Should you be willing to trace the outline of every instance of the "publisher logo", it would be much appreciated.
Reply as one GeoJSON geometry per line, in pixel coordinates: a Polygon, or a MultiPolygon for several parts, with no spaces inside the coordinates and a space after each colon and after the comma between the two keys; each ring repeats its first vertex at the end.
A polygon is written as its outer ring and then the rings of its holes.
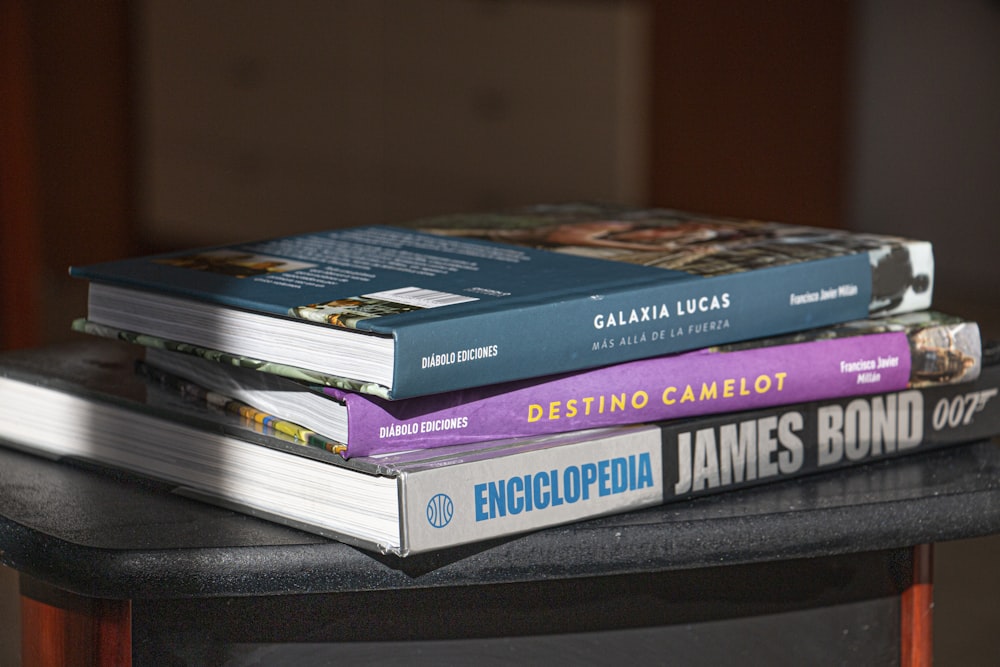
{"type": "Polygon", "coordinates": [[[438,494],[431,498],[427,505],[426,514],[428,522],[435,528],[442,528],[449,524],[454,514],[454,505],[452,500],[447,494],[438,494]]]}

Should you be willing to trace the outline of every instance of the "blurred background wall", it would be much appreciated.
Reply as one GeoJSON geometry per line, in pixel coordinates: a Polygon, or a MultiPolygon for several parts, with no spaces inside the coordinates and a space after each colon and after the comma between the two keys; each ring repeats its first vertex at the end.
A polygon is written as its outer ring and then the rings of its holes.
{"type": "Polygon", "coordinates": [[[0,348],[66,339],[70,320],[84,311],[84,286],[68,279],[65,267],[138,252],[542,201],[601,199],[922,236],[935,241],[939,263],[938,301],[984,318],[1000,274],[992,256],[1000,230],[994,219],[1000,203],[1000,4],[994,0],[693,1],[593,0],[249,1],[145,0],[93,3],[2,1],[0,52],[0,236],[3,307],[0,311],[0,348]]]}
{"type": "Polygon", "coordinates": [[[66,266],[150,250],[543,201],[602,199],[923,236],[935,241],[940,266],[938,293],[947,303],[996,304],[988,290],[999,278],[992,252],[998,241],[1000,122],[1000,4],[992,0],[696,2],[567,0],[261,1],[144,0],[90,4],[2,0],[6,14],[0,119],[3,146],[0,212],[5,287],[0,346],[65,339],[69,320],[83,311],[83,287],[66,278],[66,266]]]}
{"type": "Polygon", "coordinates": [[[602,199],[927,237],[936,244],[939,307],[981,319],[989,331],[998,332],[1000,264],[995,258],[1000,232],[1000,4],[995,0],[689,1],[597,0],[245,1],[143,0],[95,3],[0,1],[0,349],[66,340],[70,320],[85,313],[85,287],[66,277],[66,266],[142,252],[326,228],[546,201],[602,199]]]}

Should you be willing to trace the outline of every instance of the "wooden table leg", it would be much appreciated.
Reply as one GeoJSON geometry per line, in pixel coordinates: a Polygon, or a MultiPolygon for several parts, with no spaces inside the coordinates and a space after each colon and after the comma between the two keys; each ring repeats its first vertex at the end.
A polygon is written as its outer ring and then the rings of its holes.
{"type": "Polygon", "coordinates": [[[68,665],[87,667],[129,667],[131,663],[131,606],[129,600],[114,600],[87,598],[54,588],[21,576],[22,667],[52,667],[68,665]]]}
{"type": "Polygon", "coordinates": [[[930,667],[933,661],[932,644],[932,618],[933,596],[932,586],[933,558],[933,547],[929,543],[913,547],[913,576],[911,585],[901,595],[901,666],[906,667],[930,667]]]}

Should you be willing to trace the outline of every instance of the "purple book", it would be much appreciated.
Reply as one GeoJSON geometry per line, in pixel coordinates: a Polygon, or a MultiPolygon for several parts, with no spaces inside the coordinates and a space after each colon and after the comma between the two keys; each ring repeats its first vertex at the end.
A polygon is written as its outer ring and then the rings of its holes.
{"type": "Polygon", "coordinates": [[[764,339],[624,363],[592,370],[394,401],[354,391],[307,383],[278,375],[272,366],[266,372],[222,362],[208,350],[181,347],[182,355],[166,341],[138,340],[148,346],[147,365],[207,389],[221,401],[232,399],[346,445],[341,454],[350,457],[587,429],[606,426],[657,421],[899,390],[904,388],[972,381],[981,368],[981,340],[976,323],[929,311],[884,318],[869,319],[777,338],[764,339]]]}

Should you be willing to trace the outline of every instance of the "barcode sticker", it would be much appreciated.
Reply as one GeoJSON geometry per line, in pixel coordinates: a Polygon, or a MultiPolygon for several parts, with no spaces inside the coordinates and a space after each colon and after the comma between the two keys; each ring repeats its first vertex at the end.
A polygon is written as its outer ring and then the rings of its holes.
{"type": "Polygon", "coordinates": [[[366,294],[362,295],[367,298],[377,299],[425,308],[434,308],[479,300],[477,298],[411,286],[407,287],[366,294]]]}

